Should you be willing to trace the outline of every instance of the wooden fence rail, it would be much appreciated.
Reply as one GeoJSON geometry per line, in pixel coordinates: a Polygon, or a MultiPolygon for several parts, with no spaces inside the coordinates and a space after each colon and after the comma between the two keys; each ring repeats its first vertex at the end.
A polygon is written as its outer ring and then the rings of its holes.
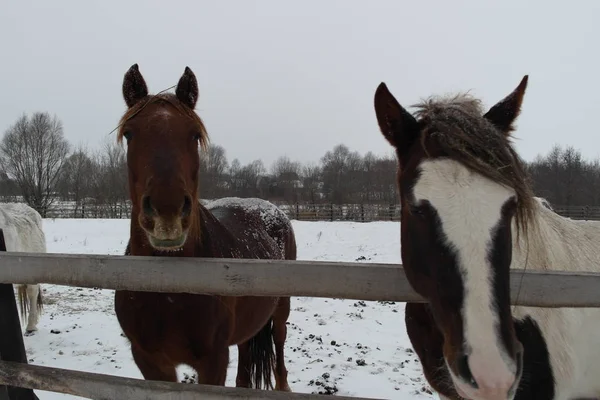
{"type": "MultiPolygon", "coordinates": [[[[269,400],[323,400],[331,398],[323,395],[292,393],[205,385],[162,382],[121,377],[110,375],[84,372],[8,362],[0,362],[0,384],[7,384],[16,385],[31,389],[44,390],[99,400],[117,400],[121,399],[132,400],[158,399],[163,400],[269,400]]],[[[334,396],[338,400],[368,400],[354,397],[334,396]]]]}
{"type": "MultiPolygon", "coordinates": [[[[400,265],[389,264],[272,260],[155,257],[5,252],[0,254],[0,283],[45,283],[72,286],[141,291],[171,292],[241,296],[297,296],[388,301],[422,301],[409,284],[400,265]]],[[[570,273],[558,271],[515,270],[511,271],[511,297],[513,304],[538,307],[600,307],[600,273],[570,273]]]]}
{"type": "MultiPolygon", "coordinates": [[[[14,283],[45,283],[71,286],[129,290],[207,294],[270,296],[303,296],[387,301],[423,301],[410,287],[400,265],[379,264],[301,261],[151,257],[69,254],[0,252],[0,284],[14,283]]],[[[0,384],[18,388],[44,390],[103,400],[125,398],[132,400],[147,399],[184,400],[200,398],[212,400],[258,399],[277,400],[317,400],[325,397],[316,395],[150,381],[31,365],[22,362],[0,361],[0,384]]],[[[546,307],[600,307],[600,274],[512,270],[511,275],[512,304],[546,307]]],[[[0,327],[0,334],[10,330],[20,333],[18,322],[14,322],[9,326],[0,327]]],[[[342,400],[361,399],[335,396],[342,400]]],[[[17,317],[16,304],[12,313],[17,317]]]]}

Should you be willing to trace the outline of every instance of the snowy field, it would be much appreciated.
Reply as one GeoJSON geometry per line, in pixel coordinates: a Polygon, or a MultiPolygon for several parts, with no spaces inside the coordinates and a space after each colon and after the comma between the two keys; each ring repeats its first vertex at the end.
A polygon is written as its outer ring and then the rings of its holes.
{"type": "MultiPolygon", "coordinates": [[[[421,399],[434,397],[421,372],[420,365],[407,337],[404,325],[404,303],[300,298],[293,298],[286,349],[286,359],[292,391],[307,393],[323,393],[361,397],[396,399],[421,399]]],[[[139,378],[143,378],[131,357],[128,341],[123,337],[113,310],[113,291],[47,285],[43,285],[46,305],[36,334],[25,338],[27,353],[31,364],[139,378]]],[[[298,259],[308,260],[400,263],[399,238],[399,224],[394,222],[355,223],[347,222],[294,222],[298,247],[298,259]]],[[[119,255],[123,253],[128,235],[129,220],[58,219],[43,221],[50,253],[81,253],[119,255]]],[[[226,386],[234,386],[237,362],[237,349],[233,346],[226,386]]],[[[38,395],[41,400],[60,399],[73,399],[77,397],[39,391],[38,395]]],[[[194,372],[184,366],[180,368],[180,379],[189,381],[194,372]]]]}

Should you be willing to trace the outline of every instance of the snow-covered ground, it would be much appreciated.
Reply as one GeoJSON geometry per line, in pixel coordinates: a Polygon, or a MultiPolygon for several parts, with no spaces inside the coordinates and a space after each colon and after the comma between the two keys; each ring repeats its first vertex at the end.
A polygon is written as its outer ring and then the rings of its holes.
{"type": "MultiPolygon", "coordinates": [[[[432,397],[430,389],[422,375],[420,365],[405,332],[402,303],[302,298],[292,298],[292,311],[289,321],[286,357],[290,385],[293,391],[307,393],[326,393],[362,397],[400,399],[419,399],[432,397]]],[[[138,378],[142,377],[131,357],[128,343],[122,335],[113,310],[113,291],[48,285],[43,285],[46,305],[36,334],[25,339],[28,358],[32,364],[138,378]]],[[[347,261],[390,263],[400,263],[399,238],[399,224],[394,222],[355,223],[347,222],[294,222],[298,248],[298,258],[306,260],[347,261]]],[[[123,254],[128,236],[129,220],[60,219],[43,221],[50,253],[123,254]]],[[[238,352],[233,346],[226,386],[234,386],[238,352]]],[[[75,397],[40,391],[38,395],[42,400],[59,399],[70,399],[75,397]]],[[[194,373],[184,365],[179,371],[182,381],[194,373]]]]}

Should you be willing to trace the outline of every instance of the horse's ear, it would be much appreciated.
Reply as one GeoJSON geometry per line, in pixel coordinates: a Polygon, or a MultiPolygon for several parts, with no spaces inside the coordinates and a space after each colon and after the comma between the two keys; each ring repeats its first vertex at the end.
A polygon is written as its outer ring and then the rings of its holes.
{"type": "Polygon", "coordinates": [[[199,93],[197,81],[195,75],[190,68],[186,66],[184,73],[181,77],[178,83],[176,90],[176,95],[178,99],[189,107],[194,109],[197,102],[199,93]]]}
{"type": "Polygon", "coordinates": [[[123,96],[127,106],[130,108],[142,99],[148,95],[148,89],[145,81],[139,70],[138,64],[136,63],[129,68],[124,77],[123,86],[122,85],[123,96]]]}
{"type": "Polygon", "coordinates": [[[418,123],[414,117],[399,104],[395,98],[389,91],[385,83],[382,82],[378,87],[375,93],[374,100],[374,106],[380,130],[383,135],[391,145],[395,147],[399,152],[403,152],[412,144],[419,134],[418,123]]]}
{"type": "Polygon", "coordinates": [[[483,117],[487,119],[501,131],[508,135],[514,130],[513,124],[520,113],[523,99],[528,83],[528,75],[525,75],[516,89],[506,97],[491,108],[483,117]]]}

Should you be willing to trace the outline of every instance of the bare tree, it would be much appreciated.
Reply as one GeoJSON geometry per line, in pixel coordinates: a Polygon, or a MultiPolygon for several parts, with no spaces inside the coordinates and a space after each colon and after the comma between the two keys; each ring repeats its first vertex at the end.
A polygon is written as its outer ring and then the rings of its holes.
{"type": "Polygon", "coordinates": [[[302,176],[302,181],[303,200],[313,204],[320,202],[322,195],[322,182],[321,178],[322,174],[321,166],[317,165],[310,164],[303,167],[302,176]]]}
{"type": "Polygon", "coordinates": [[[68,157],[64,165],[59,181],[59,192],[64,200],[71,201],[74,203],[73,215],[78,216],[84,201],[91,193],[92,187],[92,178],[94,175],[96,166],[88,154],[87,150],[83,147],[79,147],[72,155],[68,157]]]}
{"type": "Polygon", "coordinates": [[[350,201],[355,200],[357,191],[356,189],[360,182],[359,178],[362,166],[362,157],[356,152],[351,152],[347,146],[342,144],[334,147],[333,151],[329,151],[321,158],[322,165],[324,190],[331,202],[338,204],[350,201]]]}
{"type": "Polygon", "coordinates": [[[277,198],[277,200],[283,200],[289,203],[299,202],[299,190],[302,185],[300,174],[302,167],[301,163],[291,160],[286,156],[281,156],[273,164],[271,169],[273,178],[276,181],[274,185],[276,189],[274,194],[277,198]]]}
{"type": "Polygon", "coordinates": [[[20,195],[20,191],[16,183],[10,178],[6,172],[0,170],[0,201],[11,201],[20,195]]]}
{"type": "Polygon", "coordinates": [[[25,202],[45,216],[49,207],[54,201],[56,197],[56,187],[60,173],[69,151],[69,143],[64,137],[62,122],[55,116],[51,117],[48,113],[40,112],[35,112],[30,119],[25,114],[19,118],[15,124],[8,128],[0,146],[0,157],[5,171],[18,185],[25,202]]]}
{"type": "Polygon", "coordinates": [[[230,184],[229,185],[231,195],[243,197],[255,197],[259,196],[259,181],[266,171],[264,165],[261,160],[255,160],[242,167],[238,159],[234,159],[231,164],[229,171],[230,184]]]}
{"type": "Polygon", "coordinates": [[[128,184],[128,176],[126,160],[126,153],[122,147],[114,143],[110,142],[105,144],[102,150],[95,155],[95,173],[93,177],[93,196],[96,200],[99,216],[116,217],[122,217],[125,213],[129,213],[128,201],[129,197],[128,184]]]}
{"type": "Polygon", "coordinates": [[[201,197],[206,199],[217,198],[226,193],[227,189],[226,180],[227,182],[227,171],[229,166],[224,148],[218,145],[210,144],[206,151],[200,153],[200,192],[201,197]]]}
{"type": "Polygon", "coordinates": [[[563,148],[556,144],[546,156],[539,156],[532,162],[528,164],[528,171],[532,180],[536,195],[543,197],[555,206],[585,206],[598,204],[600,193],[598,187],[600,176],[599,161],[589,162],[583,159],[581,152],[570,146],[563,148]]]}

